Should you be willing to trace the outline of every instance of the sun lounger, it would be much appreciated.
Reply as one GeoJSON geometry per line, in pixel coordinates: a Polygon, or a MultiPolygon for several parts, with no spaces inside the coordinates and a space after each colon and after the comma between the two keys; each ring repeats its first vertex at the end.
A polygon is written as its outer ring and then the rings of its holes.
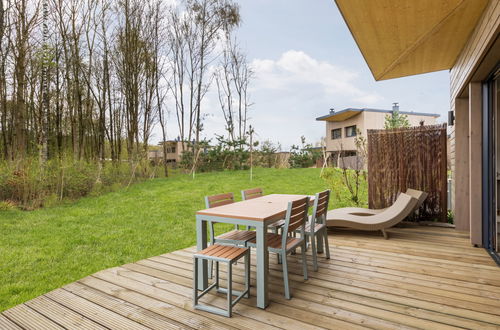
{"type": "Polygon", "coordinates": [[[389,239],[385,230],[395,225],[400,222],[413,212],[418,202],[418,200],[408,194],[401,193],[393,205],[375,215],[367,215],[361,216],[343,212],[335,212],[329,211],[327,214],[326,224],[330,227],[346,227],[355,229],[372,231],[381,230],[385,239],[389,239]]]}
{"type": "MultiPolygon", "coordinates": [[[[378,214],[388,208],[378,209],[374,209],[354,207],[347,207],[345,208],[340,208],[329,211],[329,213],[333,216],[338,213],[343,214],[347,213],[355,215],[365,216],[378,214]]],[[[412,213],[418,210],[428,196],[426,192],[421,191],[412,189],[407,189],[406,194],[409,195],[418,200],[418,201],[412,213]]]]}

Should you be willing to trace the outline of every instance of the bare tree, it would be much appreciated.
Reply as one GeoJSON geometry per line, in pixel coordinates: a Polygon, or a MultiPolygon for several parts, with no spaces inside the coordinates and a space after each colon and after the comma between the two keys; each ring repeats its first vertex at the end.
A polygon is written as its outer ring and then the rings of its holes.
{"type": "Polygon", "coordinates": [[[109,157],[115,164],[127,155],[132,167],[146,159],[154,125],[161,126],[166,176],[167,121],[170,108],[175,115],[181,140],[190,143],[182,148],[199,156],[204,115],[203,98],[212,86],[214,77],[212,68],[220,57],[227,60],[227,77],[230,87],[231,114],[234,118],[233,139],[246,138],[248,109],[246,60],[237,46],[221,53],[227,37],[240,21],[238,6],[231,0],[182,0],[168,11],[163,0],[2,0],[0,4],[0,159],[38,158],[41,164],[52,158],[61,159],[68,157],[78,160],[97,162],[101,169],[109,157]]]}
{"type": "Polygon", "coordinates": [[[243,52],[231,38],[227,38],[226,45],[221,58],[221,63],[216,73],[216,81],[220,105],[226,122],[226,127],[230,140],[234,143],[238,141],[241,145],[245,138],[245,132],[247,131],[248,111],[250,106],[248,88],[253,76],[253,72],[250,67],[243,52]]]}
{"type": "Polygon", "coordinates": [[[39,2],[34,9],[30,10],[27,0],[14,1],[13,8],[13,14],[14,36],[11,41],[13,51],[14,63],[15,97],[15,109],[12,113],[13,117],[13,158],[20,158],[26,156],[28,141],[28,120],[27,97],[27,84],[26,79],[29,53],[30,49],[29,40],[34,27],[37,22],[39,9],[39,2]]]}
{"type": "Polygon", "coordinates": [[[171,58],[170,58],[172,78],[170,88],[176,107],[177,119],[181,140],[194,141],[193,154],[197,153],[196,151],[202,129],[203,114],[202,109],[202,101],[212,81],[213,77],[208,68],[218,56],[215,50],[222,37],[239,24],[240,19],[238,6],[228,0],[186,0],[184,8],[172,8],[169,15],[170,28],[168,32],[171,58]]]}

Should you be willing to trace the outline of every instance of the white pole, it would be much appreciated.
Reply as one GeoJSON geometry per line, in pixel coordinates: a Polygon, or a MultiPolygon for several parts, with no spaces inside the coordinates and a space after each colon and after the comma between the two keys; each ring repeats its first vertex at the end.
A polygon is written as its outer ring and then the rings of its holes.
{"type": "Polygon", "coordinates": [[[253,179],[253,129],[251,125],[249,126],[250,140],[250,181],[254,180],[253,179]]]}

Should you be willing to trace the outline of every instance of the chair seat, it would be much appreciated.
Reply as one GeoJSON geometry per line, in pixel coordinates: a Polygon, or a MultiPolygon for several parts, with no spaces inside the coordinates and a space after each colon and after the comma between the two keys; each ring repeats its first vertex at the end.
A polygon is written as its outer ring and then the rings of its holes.
{"type": "MultiPolygon", "coordinates": [[[[266,235],[267,245],[269,249],[277,250],[281,250],[282,246],[282,235],[280,235],[272,233],[267,233],[266,235]]],[[[286,251],[287,250],[288,251],[292,249],[298,245],[301,244],[303,239],[299,238],[291,237],[287,237],[286,251]]],[[[256,239],[251,239],[253,240],[248,241],[248,243],[255,247],[256,243],[256,239]]]]}
{"type": "Polygon", "coordinates": [[[216,237],[215,240],[218,241],[216,240],[222,241],[220,240],[229,241],[239,241],[246,242],[252,239],[255,239],[256,235],[256,231],[238,230],[234,230],[227,232],[216,237]]]}
{"type": "Polygon", "coordinates": [[[277,221],[269,225],[268,227],[273,228],[279,227],[280,228],[285,225],[285,220],[283,219],[278,221],[277,221]]]}
{"type": "MultiPolygon", "coordinates": [[[[326,225],[324,224],[319,223],[315,223],[314,226],[314,233],[316,233],[322,230],[322,229],[326,227],[326,225]]],[[[305,226],[305,230],[306,234],[310,234],[311,232],[311,222],[307,222],[305,226]]]]}
{"type": "Polygon", "coordinates": [[[248,248],[244,248],[240,247],[224,245],[214,244],[201,251],[196,252],[193,256],[197,258],[210,259],[223,259],[228,262],[237,260],[243,256],[248,250],[248,248]]]}

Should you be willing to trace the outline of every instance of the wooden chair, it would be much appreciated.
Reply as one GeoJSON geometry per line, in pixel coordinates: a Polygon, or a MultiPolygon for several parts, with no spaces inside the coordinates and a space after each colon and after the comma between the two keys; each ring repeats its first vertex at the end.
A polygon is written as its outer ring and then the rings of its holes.
{"type": "Polygon", "coordinates": [[[312,214],[309,221],[305,224],[305,236],[306,242],[310,241],[310,245],[312,250],[313,266],[314,271],[318,271],[317,254],[317,247],[316,243],[320,244],[324,244],[326,259],[330,259],[330,254],[328,240],[328,233],[326,223],[326,217],[328,210],[328,206],[330,195],[330,189],[316,194],[312,214]]]}
{"type": "MultiPolygon", "coordinates": [[[[243,201],[261,197],[264,195],[263,192],[264,191],[260,188],[255,188],[251,189],[243,190],[241,192],[242,199],[243,201]]],[[[254,229],[254,227],[248,226],[247,226],[246,230],[254,229]]]]}
{"type": "Polygon", "coordinates": [[[263,195],[263,190],[260,188],[252,188],[254,189],[241,190],[242,200],[248,200],[260,197],[264,196],[263,195]]]}
{"type": "MultiPolygon", "coordinates": [[[[309,197],[305,197],[303,198],[289,203],[286,214],[285,221],[282,232],[282,235],[271,233],[266,233],[266,238],[269,252],[277,253],[281,256],[283,271],[284,286],[286,300],[291,298],[289,283],[288,272],[287,255],[300,246],[302,254],[303,275],[305,280],[308,280],[306,253],[305,255],[306,242],[304,238],[305,236],[305,226],[308,215],[309,197]],[[301,237],[299,238],[290,236],[298,229],[301,229],[301,237]]],[[[256,238],[248,242],[248,246],[252,247],[256,247],[256,238]]]]}
{"type": "MultiPolygon", "coordinates": [[[[254,189],[241,190],[242,200],[248,200],[264,196],[262,188],[252,188],[254,189]]],[[[270,229],[276,234],[280,233],[279,232],[279,228],[280,230],[284,224],[284,220],[279,220],[269,225],[269,229],[270,229]]],[[[247,230],[251,228],[247,227],[247,230]]]]}
{"type": "Polygon", "coordinates": [[[193,275],[193,292],[194,308],[229,317],[232,317],[232,308],[242,297],[249,298],[250,294],[250,248],[246,248],[215,244],[207,248],[194,254],[193,257],[194,264],[193,275]],[[198,294],[197,283],[198,285],[198,259],[204,259],[216,263],[216,277],[214,283],[198,294]],[[244,291],[237,291],[232,289],[232,265],[243,256],[245,257],[245,287],[244,291]],[[227,310],[211,306],[200,304],[199,299],[215,287],[218,292],[227,293],[227,310]],[[220,288],[219,283],[219,262],[227,263],[227,288],[220,288]],[[233,295],[238,296],[233,300],[233,295]]]}
{"type": "MultiPolygon", "coordinates": [[[[220,244],[224,244],[241,245],[245,246],[248,241],[256,237],[256,232],[247,230],[239,230],[238,225],[235,225],[235,229],[231,231],[215,237],[214,222],[210,220],[210,240],[211,244],[219,243],[220,244]]],[[[234,193],[226,193],[224,194],[214,195],[205,197],[206,208],[211,208],[226,205],[234,202],[234,193]]]]}

